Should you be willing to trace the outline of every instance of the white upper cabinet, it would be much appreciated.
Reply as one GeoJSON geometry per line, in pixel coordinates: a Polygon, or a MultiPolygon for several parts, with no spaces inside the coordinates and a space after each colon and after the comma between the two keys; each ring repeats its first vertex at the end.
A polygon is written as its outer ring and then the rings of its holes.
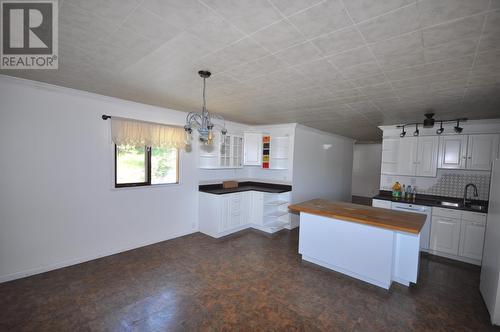
{"type": "Polygon", "coordinates": [[[199,168],[209,169],[232,168],[239,168],[243,167],[243,139],[241,136],[228,134],[229,135],[221,135],[220,133],[216,133],[212,144],[207,145],[201,142],[199,148],[199,168]]]}
{"type": "Polygon", "coordinates": [[[437,166],[438,152],[439,138],[436,136],[431,136],[427,137],[418,137],[418,147],[416,172],[416,176],[436,177],[437,173],[437,166]]]}
{"type": "Polygon", "coordinates": [[[467,147],[467,136],[463,135],[458,135],[454,136],[440,136],[439,161],[439,168],[454,169],[461,169],[465,168],[466,161],[467,147]]]}
{"type": "Polygon", "coordinates": [[[397,174],[398,170],[398,151],[399,143],[400,139],[384,139],[382,145],[382,157],[381,174],[397,174]]]}
{"type": "Polygon", "coordinates": [[[452,169],[490,170],[493,160],[498,157],[499,139],[499,135],[495,134],[479,134],[477,135],[467,135],[445,136],[440,137],[439,164],[439,168],[452,169]]]}
{"type": "Polygon", "coordinates": [[[439,141],[437,136],[407,137],[399,139],[397,157],[397,172],[392,174],[411,176],[418,176],[435,177],[437,173],[438,146],[439,141]]]}
{"type": "Polygon", "coordinates": [[[258,133],[244,133],[244,165],[253,166],[261,166],[262,146],[262,134],[258,133]]]}
{"type": "Polygon", "coordinates": [[[491,170],[492,163],[498,156],[499,139],[499,135],[491,134],[485,134],[481,135],[470,135],[468,140],[467,157],[467,169],[480,170],[491,170]]]}
{"type": "Polygon", "coordinates": [[[400,140],[398,150],[398,175],[410,175],[408,176],[416,175],[417,158],[418,148],[418,137],[406,137],[401,139],[400,140]]]}

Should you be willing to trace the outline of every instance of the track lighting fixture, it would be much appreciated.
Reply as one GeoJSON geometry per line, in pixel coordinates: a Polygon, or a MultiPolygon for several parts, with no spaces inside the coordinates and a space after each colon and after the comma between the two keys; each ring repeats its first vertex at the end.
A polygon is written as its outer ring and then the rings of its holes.
{"type": "Polygon", "coordinates": [[[464,128],[460,127],[460,119],[457,120],[457,124],[454,128],[454,131],[459,134],[464,130],[462,129],[464,128]]]}
{"type": "Polygon", "coordinates": [[[416,129],[414,133],[412,134],[415,136],[419,136],[418,122],[416,125],[416,129]]]}
{"type": "Polygon", "coordinates": [[[405,137],[406,133],[405,128],[405,126],[402,126],[402,131],[400,135],[401,138],[405,137]]]}
{"type": "Polygon", "coordinates": [[[432,128],[436,122],[440,122],[440,128],[436,130],[436,134],[439,135],[443,134],[445,130],[443,126],[446,123],[455,123],[456,121],[456,125],[453,130],[458,134],[462,133],[463,129],[460,125],[460,122],[467,121],[467,118],[446,119],[442,119],[438,120],[434,119],[434,113],[429,112],[425,114],[426,119],[422,122],[414,122],[401,124],[396,126],[397,129],[402,128],[402,132],[400,133],[400,137],[405,137],[406,135],[405,127],[414,125],[417,126],[415,130],[412,135],[416,137],[420,135],[419,125],[424,127],[424,135],[428,134],[427,128],[432,128]]]}
{"type": "Polygon", "coordinates": [[[436,129],[436,134],[440,135],[444,132],[443,123],[443,122],[440,123],[440,127],[437,131],[436,129]]]}

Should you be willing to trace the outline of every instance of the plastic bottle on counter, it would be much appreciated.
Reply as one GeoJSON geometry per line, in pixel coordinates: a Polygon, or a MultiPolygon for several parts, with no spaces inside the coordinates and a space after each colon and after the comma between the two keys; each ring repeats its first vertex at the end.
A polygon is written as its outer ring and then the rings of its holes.
{"type": "Polygon", "coordinates": [[[412,193],[413,197],[413,201],[415,201],[417,196],[417,192],[416,187],[414,187],[412,193]]]}
{"type": "Polygon", "coordinates": [[[406,186],[407,185],[403,184],[402,189],[402,199],[405,199],[406,197],[406,186]]]}
{"type": "Polygon", "coordinates": [[[407,200],[411,200],[412,196],[411,198],[412,194],[412,186],[410,185],[408,185],[406,189],[407,190],[406,194],[406,198],[407,200]]]}

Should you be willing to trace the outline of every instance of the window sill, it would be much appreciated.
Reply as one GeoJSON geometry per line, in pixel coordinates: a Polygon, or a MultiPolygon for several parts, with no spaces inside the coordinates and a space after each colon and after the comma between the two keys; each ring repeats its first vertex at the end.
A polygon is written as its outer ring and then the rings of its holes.
{"type": "Polygon", "coordinates": [[[181,186],[180,182],[177,183],[161,184],[135,186],[115,187],[114,184],[110,190],[117,191],[132,190],[145,189],[164,188],[181,186]]]}

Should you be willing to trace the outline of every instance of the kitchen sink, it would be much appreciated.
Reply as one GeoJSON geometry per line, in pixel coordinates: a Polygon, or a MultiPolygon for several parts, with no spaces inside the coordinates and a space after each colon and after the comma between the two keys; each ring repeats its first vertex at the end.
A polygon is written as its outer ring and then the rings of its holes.
{"type": "Polygon", "coordinates": [[[442,206],[453,207],[458,207],[456,208],[460,207],[460,203],[454,202],[449,202],[443,201],[440,203],[442,206]]]}

